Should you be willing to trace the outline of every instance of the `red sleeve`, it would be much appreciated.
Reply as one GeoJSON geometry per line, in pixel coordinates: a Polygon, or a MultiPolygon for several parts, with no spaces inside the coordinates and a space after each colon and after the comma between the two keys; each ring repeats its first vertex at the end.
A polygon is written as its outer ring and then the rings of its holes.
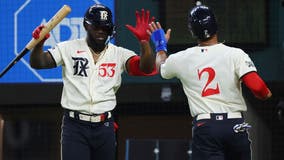
{"type": "Polygon", "coordinates": [[[256,72],[250,72],[242,77],[242,80],[245,85],[249,88],[256,97],[263,99],[267,98],[267,97],[269,93],[270,92],[265,83],[261,78],[256,72]]]}
{"type": "Polygon", "coordinates": [[[114,132],[116,132],[117,131],[119,127],[117,123],[118,122],[113,122],[114,128],[114,132]]]}
{"type": "Polygon", "coordinates": [[[140,56],[134,56],[130,58],[129,61],[129,67],[128,74],[134,76],[153,76],[157,74],[156,66],[154,66],[154,68],[151,73],[145,73],[142,71],[141,71],[139,66],[140,62],[140,56]]]}

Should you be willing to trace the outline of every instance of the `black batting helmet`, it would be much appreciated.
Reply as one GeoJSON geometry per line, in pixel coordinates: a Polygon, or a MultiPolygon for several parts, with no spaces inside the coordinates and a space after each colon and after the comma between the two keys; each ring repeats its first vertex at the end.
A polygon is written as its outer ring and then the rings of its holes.
{"type": "Polygon", "coordinates": [[[107,27],[109,30],[109,35],[112,36],[114,32],[114,25],[112,19],[112,14],[111,10],[107,7],[103,5],[99,4],[95,4],[95,5],[89,7],[84,16],[84,27],[86,23],[87,24],[96,26],[101,27],[107,27]]]}
{"type": "Polygon", "coordinates": [[[198,5],[189,11],[188,22],[188,27],[191,32],[193,36],[202,41],[206,40],[213,36],[217,31],[217,25],[216,20],[214,14],[207,6],[203,5],[198,5]]]}

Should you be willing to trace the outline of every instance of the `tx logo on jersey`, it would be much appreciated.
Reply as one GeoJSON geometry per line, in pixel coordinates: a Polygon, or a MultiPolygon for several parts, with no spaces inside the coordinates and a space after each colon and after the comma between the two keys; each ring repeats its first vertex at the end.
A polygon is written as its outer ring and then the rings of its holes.
{"type": "Polygon", "coordinates": [[[77,57],[72,57],[72,58],[74,62],[74,67],[73,65],[74,71],[73,75],[77,75],[79,76],[86,77],[88,76],[86,70],[87,69],[89,68],[88,65],[89,62],[87,58],[77,57]]]}

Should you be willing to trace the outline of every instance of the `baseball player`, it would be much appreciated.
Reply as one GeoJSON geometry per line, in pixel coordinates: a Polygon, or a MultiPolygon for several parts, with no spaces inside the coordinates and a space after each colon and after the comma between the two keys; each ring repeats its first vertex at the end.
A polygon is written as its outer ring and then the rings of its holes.
{"type": "MultiPolygon", "coordinates": [[[[150,37],[145,30],[149,28],[149,23],[155,19],[150,18],[150,12],[142,9],[141,12],[136,11],[136,26],[125,25],[136,37],[139,40],[141,48],[141,55],[139,56],[132,51],[109,43],[109,41],[113,36],[115,31],[115,27],[112,21],[112,14],[109,8],[103,5],[97,4],[88,8],[84,16],[83,24],[87,34],[86,38],[61,42],[44,52],[43,47],[44,42],[49,36],[47,35],[32,51],[30,57],[30,64],[33,68],[38,69],[55,68],[53,67],[62,66],[63,88],[61,104],[64,109],[61,143],[62,160],[115,160],[116,145],[112,112],[116,105],[116,93],[121,84],[121,75],[124,70],[130,75],[137,76],[147,76],[156,74],[155,67],[155,59],[149,41],[150,37]]],[[[41,31],[44,26],[40,25],[33,32],[33,37],[38,38],[41,31]]]]}
{"type": "Polygon", "coordinates": [[[168,79],[176,77],[181,81],[185,93],[187,97],[193,122],[192,160],[251,160],[251,155],[250,142],[247,131],[251,126],[244,121],[243,113],[248,109],[242,95],[241,86],[242,81],[248,87],[257,98],[264,100],[268,98],[272,95],[265,83],[258,74],[255,65],[246,53],[242,50],[238,48],[230,47],[218,42],[217,31],[217,25],[215,17],[211,9],[204,5],[198,5],[189,11],[188,27],[190,31],[197,40],[198,45],[167,56],[167,41],[169,40],[171,31],[170,29],[165,34],[159,22],[151,23],[149,33],[155,45],[157,54],[156,60],[157,68],[163,78],[168,79]]]}

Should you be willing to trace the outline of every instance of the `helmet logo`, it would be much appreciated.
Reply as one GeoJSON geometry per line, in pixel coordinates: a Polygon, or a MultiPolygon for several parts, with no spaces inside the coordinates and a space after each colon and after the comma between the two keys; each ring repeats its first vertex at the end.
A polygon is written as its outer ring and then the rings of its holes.
{"type": "Polygon", "coordinates": [[[108,18],[108,12],[106,11],[100,11],[100,19],[103,20],[107,20],[108,18]]]}
{"type": "Polygon", "coordinates": [[[210,34],[209,34],[207,29],[205,29],[204,32],[205,37],[208,38],[210,37],[210,34]]]}

